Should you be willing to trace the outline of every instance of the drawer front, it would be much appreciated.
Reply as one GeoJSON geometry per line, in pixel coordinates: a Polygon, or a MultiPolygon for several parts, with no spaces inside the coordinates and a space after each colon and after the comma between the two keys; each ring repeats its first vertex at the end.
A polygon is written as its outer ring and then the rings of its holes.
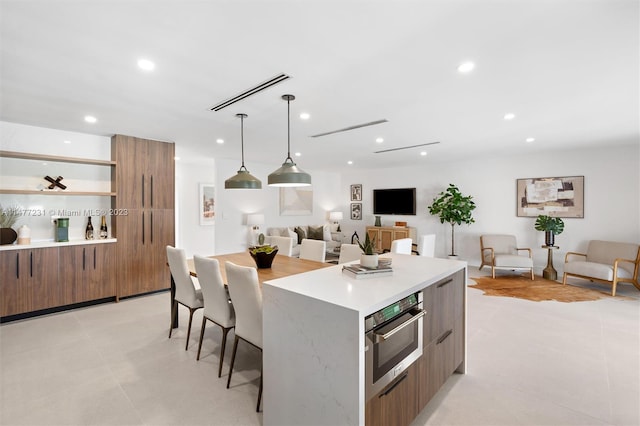
{"type": "Polygon", "coordinates": [[[464,306],[463,293],[465,289],[464,278],[464,271],[461,270],[437,282],[423,290],[424,306],[427,311],[427,315],[424,322],[424,338],[423,343],[425,347],[441,336],[445,331],[454,329],[454,320],[462,315],[464,306]]]}

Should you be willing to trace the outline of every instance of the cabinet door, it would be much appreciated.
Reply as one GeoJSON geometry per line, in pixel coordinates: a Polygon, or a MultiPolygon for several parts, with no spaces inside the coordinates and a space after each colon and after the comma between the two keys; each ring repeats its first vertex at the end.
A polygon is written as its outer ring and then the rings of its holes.
{"type": "Polygon", "coordinates": [[[391,426],[405,426],[410,424],[419,413],[418,404],[419,391],[418,386],[418,363],[413,363],[405,372],[405,374],[401,376],[384,389],[377,395],[373,397],[366,403],[365,410],[365,424],[368,426],[378,425],[391,426]]]}
{"type": "Polygon", "coordinates": [[[164,209],[154,209],[149,211],[149,222],[150,236],[147,249],[149,254],[149,261],[147,265],[147,274],[148,278],[145,289],[146,292],[170,288],[170,272],[167,263],[166,245],[175,245],[174,240],[174,210],[164,209]]]}
{"type": "Polygon", "coordinates": [[[370,240],[374,241],[375,250],[378,252],[381,252],[381,242],[379,228],[375,227],[368,227],[367,226],[366,231],[369,236],[370,240]]]}
{"type": "Polygon", "coordinates": [[[22,270],[20,271],[21,277],[21,285],[27,287],[29,301],[26,312],[39,310],[63,305],[65,300],[63,289],[58,284],[58,248],[31,249],[23,254],[28,254],[28,259],[24,259],[27,267],[22,276],[22,270]]]}
{"type": "Polygon", "coordinates": [[[77,302],[76,293],[76,289],[83,281],[85,265],[86,265],[85,246],[68,246],[59,248],[59,283],[63,296],[63,304],[71,304],[77,302]]]}
{"type": "Polygon", "coordinates": [[[60,247],[60,285],[65,293],[65,304],[77,303],[115,296],[115,244],[93,244],[88,245],[65,247],[60,247]]]}
{"type": "Polygon", "coordinates": [[[4,251],[0,252],[1,279],[0,286],[0,316],[6,316],[26,312],[28,303],[28,296],[25,286],[20,285],[20,275],[24,276],[29,264],[25,261],[28,251],[22,250],[12,250],[10,251],[4,251]]]}
{"type": "Polygon", "coordinates": [[[118,224],[117,275],[117,292],[119,297],[125,297],[141,293],[140,289],[145,279],[146,265],[147,260],[145,252],[149,239],[144,210],[137,209],[133,210],[129,210],[127,216],[119,216],[117,219],[118,224]]]}
{"type": "Polygon", "coordinates": [[[119,208],[136,209],[144,207],[145,200],[148,196],[145,192],[145,188],[149,183],[149,177],[147,172],[148,164],[148,144],[146,140],[128,136],[118,135],[112,136],[112,157],[117,162],[116,171],[116,180],[117,202],[119,208]]]}
{"type": "Polygon", "coordinates": [[[454,328],[454,319],[462,315],[464,283],[463,284],[464,272],[465,271],[461,270],[433,284],[423,291],[423,303],[424,307],[427,311],[427,317],[424,322],[424,337],[423,341],[425,346],[429,344],[435,339],[442,335],[446,331],[454,328]]]}
{"type": "Polygon", "coordinates": [[[148,174],[148,191],[149,197],[147,206],[154,209],[173,209],[175,193],[174,187],[175,175],[175,149],[174,144],[150,141],[148,147],[148,159],[149,163],[148,174]]]}
{"type": "Polygon", "coordinates": [[[393,239],[401,239],[408,238],[410,237],[408,229],[396,229],[398,230],[394,230],[394,234],[393,239]]]}
{"type": "Polygon", "coordinates": [[[383,251],[387,250],[388,252],[391,248],[391,244],[394,239],[395,232],[393,229],[389,228],[384,228],[380,229],[380,250],[383,251]]]}

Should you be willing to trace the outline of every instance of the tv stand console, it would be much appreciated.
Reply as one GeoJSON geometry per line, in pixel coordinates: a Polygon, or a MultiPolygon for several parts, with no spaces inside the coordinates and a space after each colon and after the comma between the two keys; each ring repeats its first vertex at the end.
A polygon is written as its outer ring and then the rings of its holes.
{"type": "Polygon", "coordinates": [[[392,241],[397,239],[410,238],[415,242],[417,242],[416,229],[412,227],[398,227],[394,226],[388,227],[369,226],[365,228],[370,239],[375,239],[376,251],[380,253],[386,251],[390,251],[392,241]]]}

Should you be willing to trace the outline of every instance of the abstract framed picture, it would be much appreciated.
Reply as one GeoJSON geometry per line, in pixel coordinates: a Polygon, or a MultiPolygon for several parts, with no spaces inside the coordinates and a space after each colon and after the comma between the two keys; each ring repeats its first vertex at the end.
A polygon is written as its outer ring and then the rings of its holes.
{"type": "Polygon", "coordinates": [[[362,185],[360,184],[352,184],[354,185],[350,185],[350,192],[351,196],[350,200],[353,201],[362,201],[362,185]]]}
{"type": "Polygon", "coordinates": [[[362,220],[362,203],[351,203],[351,220],[362,220]]]}
{"type": "Polygon", "coordinates": [[[199,212],[201,226],[214,225],[215,223],[215,189],[214,184],[200,183],[199,186],[199,198],[200,208],[199,212]]]}
{"type": "Polygon", "coordinates": [[[299,215],[311,215],[313,207],[313,194],[312,187],[285,187],[280,189],[280,216],[299,215]]]}
{"type": "Polygon", "coordinates": [[[517,217],[535,217],[542,215],[565,218],[584,218],[584,176],[568,176],[564,177],[548,177],[517,179],[517,217]]]}

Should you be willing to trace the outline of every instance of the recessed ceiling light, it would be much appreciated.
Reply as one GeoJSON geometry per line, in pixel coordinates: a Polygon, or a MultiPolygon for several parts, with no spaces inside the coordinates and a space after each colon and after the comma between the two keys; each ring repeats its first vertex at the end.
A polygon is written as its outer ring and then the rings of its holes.
{"type": "Polygon", "coordinates": [[[346,164],[352,165],[353,163],[354,162],[350,160],[346,162],[348,163],[346,164]]]}
{"type": "Polygon", "coordinates": [[[72,142],[68,140],[64,140],[65,145],[66,144],[70,144],[72,142]]]}
{"type": "Polygon", "coordinates": [[[531,137],[530,137],[525,140],[527,141],[525,142],[530,143],[535,141],[535,138],[531,137]]]}
{"type": "Polygon", "coordinates": [[[224,140],[219,138],[219,139],[216,140],[216,143],[221,144],[225,143],[224,142],[224,140]]]}
{"type": "Polygon", "coordinates": [[[507,120],[511,120],[515,118],[515,114],[513,113],[508,113],[504,115],[504,119],[507,120]]]}
{"type": "Polygon", "coordinates": [[[427,152],[425,151],[423,151],[419,153],[421,154],[419,155],[423,156],[427,156],[427,152]]]}
{"type": "Polygon", "coordinates": [[[139,59],[137,63],[139,68],[146,71],[150,71],[154,70],[155,66],[155,65],[152,61],[145,59],[139,59]]]}
{"type": "Polygon", "coordinates": [[[45,162],[43,162],[42,165],[45,166],[48,164],[45,162]]]}
{"type": "Polygon", "coordinates": [[[301,153],[300,152],[296,152],[294,155],[297,157],[300,157],[301,155],[301,153]]]}
{"type": "Polygon", "coordinates": [[[94,116],[90,116],[88,115],[84,117],[84,120],[89,123],[96,123],[97,121],[97,120],[94,116]]]}
{"type": "Polygon", "coordinates": [[[472,62],[465,62],[460,65],[459,64],[458,71],[461,73],[467,73],[471,71],[475,68],[475,64],[472,62]]]}
{"type": "Polygon", "coordinates": [[[378,143],[380,143],[384,142],[384,139],[381,137],[379,137],[374,140],[378,143]]]}
{"type": "Polygon", "coordinates": [[[299,116],[300,118],[304,120],[308,120],[310,118],[310,114],[308,113],[301,113],[299,116]]]}

